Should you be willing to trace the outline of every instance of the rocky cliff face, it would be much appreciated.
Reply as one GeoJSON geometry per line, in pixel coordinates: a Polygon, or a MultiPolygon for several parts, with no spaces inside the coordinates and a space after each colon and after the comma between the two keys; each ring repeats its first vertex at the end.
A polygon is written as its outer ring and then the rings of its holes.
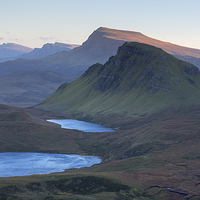
{"type": "MultiPolygon", "coordinates": [[[[123,91],[127,92],[139,88],[143,88],[145,92],[148,92],[151,96],[160,90],[166,91],[170,91],[173,85],[171,72],[170,71],[169,60],[173,58],[165,53],[165,52],[158,48],[149,48],[149,46],[144,44],[135,43],[133,45],[126,43],[123,46],[119,47],[116,57],[111,57],[107,63],[98,70],[96,75],[100,77],[95,85],[95,89],[104,92],[112,88],[112,93],[116,94],[117,93],[123,91]]],[[[187,64],[183,70],[188,74],[199,74],[199,70],[197,67],[187,64]]],[[[192,83],[191,79],[187,77],[186,80],[192,83]]],[[[179,81],[178,77],[176,81],[179,81]]]]}

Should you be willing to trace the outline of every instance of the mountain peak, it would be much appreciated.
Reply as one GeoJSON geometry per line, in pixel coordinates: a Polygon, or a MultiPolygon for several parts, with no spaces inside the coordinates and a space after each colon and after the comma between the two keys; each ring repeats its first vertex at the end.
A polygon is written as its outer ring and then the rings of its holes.
{"type": "Polygon", "coordinates": [[[13,43],[2,43],[4,44],[0,45],[0,58],[4,58],[17,56],[22,54],[24,53],[28,53],[32,51],[33,49],[28,47],[13,43]]]}
{"type": "Polygon", "coordinates": [[[32,51],[32,48],[31,48],[21,45],[14,43],[2,43],[4,44],[0,45],[0,49],[4,48],[7,49],[19,51],[24,52],[28,52],[32,51]]]}
{"type": "Polygon", "coordinates": [[[135,42],[131,42],[131,43],[126,42],[126,43],[118,48],[117,54],[124,53],[130,56],[136,55],[150,58],[155,59],[155,58],[160,59],[166,59],[166,52],[165,52],[160,48],[155,47],[147,44],[135,42]]]}
{"type": "Polygon", "coordinates": [[[109,114],[116,114],[139,117],[159,112],[164,109],[185,107],[200,106],[199,100],[200,96],[200,88],[199,69],[191,64],[180,60],[165,52],[161,49],[150,45],[133,42],[127,43],[118,48],[117,55],[111,57],[104,65],[96,64],[92,66],[78,79],[69,84],[62,87],[53,94],[40,105],[42,107],[49,108],[47,107],[61,109],[72,114],[87,115],[94,116],[98,114],[108,115],[109,114]]]}
{"type": "MultiPolygon", "coordinates": [[[[183,47],[169,43],[160,41],[146,36],[138,32],[111,29],[104,27],[100,27],[92,33],[86,41],[79,47],[73,49],[68,52],[64,51],[61,53],[56,54],[34,61],[34,62],[30,60],[29,62],[23,60],[19,61],[0,64],[1,72],[8,73],[20,70],[27,70],[28,68],[36,70],[46,69],[51,70],[56,70],[56,71],[69,74],[69,73],[77,78],[90,66],[95,63],[100,63],[104,64],[108,60],[110,56],[116,55],[118,47],[122,45],[126,42],[135,42],[144,43],[158,47],[170,54],[199,66],[200,66],[200,50],[183,47]],[[37,65],[34,63],[37,62],[37,65]]],[[[42,52],[38,52],[36,56],[30,58],[40,58],[48,55],[42,52]]],[[[23,57],[24,59],[29,58],[27,57],[23,57]]]]}
{"type": "Polygon", "coordinates": [[[132,38],[133,37],[138,36],[142,36],[143,34],[139,32],[132,31],[122,30],[112,29],[104,27],[101,27],[97,29],[96,32],[100,32],[103,33],[103,36],[108,38],[118,40],[129,41],[133,41],[132,38]]]}
{"type": "MultiPolygon", "coordinates": [[[[128,43],[128,42],[118,48],[117,55],[110,58],[108,62],[98,70],[97,74],[101,74],[100,78],[95,85],[95,89],[104,92],[108,90],[114,94],[123,91],[129,91],[134,90],[140,88],[143,94],[148,93],[151,97],[160,90],[166,91],[170,91],[173,87],[173,83],[171,73],[174,76],[180,77],[179,73],[194,74],[199,74],[199,69],[193,65],[182,63],[180,68],[179,60],[172,56],[168,54],[161,49],[150,45],[134,42],[128,43]]],[[[192,83],[187,77],[188,83],[192,83]]],[[[179,80],[179,78],[176,79],[179,80]]]]}
{"type": "Polygon", "coordinates": [[[115,29],[104,27],[98,27],[100,28],[96,29],[96,31],[106,32],[110,32],[117,33],[115,32],[123,33],[121,32],[128,33],[134,33],[143,34],[140,32],[133,31],[123,30],[115,29]]]}

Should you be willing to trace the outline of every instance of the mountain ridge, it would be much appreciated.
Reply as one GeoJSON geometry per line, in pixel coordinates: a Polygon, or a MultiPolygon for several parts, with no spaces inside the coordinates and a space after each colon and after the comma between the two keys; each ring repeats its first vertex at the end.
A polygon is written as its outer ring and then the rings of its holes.
{"type": "Polygon", "coordinates": [[[128,31],[124,31],[113,29],[103,28],[101,27],[93,32],[84,43],[80,46],[68,52],[61,52],[44,58],[32,60],[17,60],[12,62],[8,62],[0,63],[0,74],[9,73],[20,70],[26,70],[30,69],[37,70],[54,70],[61,73],[66,73],[75,77],[74,79],[79,77],[87,68],[93,64],[98,63],[104,64],[109,58],[111,56],[115,55],[119,46],[120,46],[129,39],[130,41],[150,43],[150,45],[157,46],[163,49],[167,45],[165,50],[171,51],[175,56],[182,55],[182,59],[184,59],[187,52],[187,61],[189,62],[195,60],[190,58],[191,55],[196,56],[195,64],[200,67],[200,63],[197,57],[200,57],[200,50],[183,47],[160,41],[146,36],[138,32],[128,31]],[[193,50],[196,54],[192,55],[193,50]],[[118,38],[114,40],[112,37],[118,38]],[[184,49],[181,53],[180,49],[184,49]]]}
{"type": "Polygon", "coordinates": [[[76,47],[80,46],[81,45],[72,44],[68,44],[56,42],[54,44],[52,43],[48,43],[44,44],[42,48],[34,48],[30,53],[19,56],[19,58],[26,59],[34,59],[46,57],[50,55],[54,54],[58,52],[65,51],[69,51],[76,47]]]}
{"type": "Polygon", "coordinates": [[[24,53],[28,53],[32,51],[33,50],[32,48],[17,44],[13,43],[2,43],[4,44],[0,45],[0,58],[5,58],[12,57],[20,55],[24,53]]]}
{"type": "Polygon", "coordinates": [[[4,62],[12,60],[23,59],[37,59],[47,57],[47,56],[55,54],[62,51],[69,51],[76,47],[81,46],[79,45],[73,44],[69,44],[56,42],[54,43],[48,43],[44,44],[42,48],[36,48],[32,49],[32,51],[24,53],[24,52],[17,56],[4,58],[0,58],[0,62],[4,62]]]}
{"type": "Polygon", "coordinates": [[[128,31],[123,30],[111,29],[104,27],[100,27],[98,30],[105,33],[104,37],[121,40],[129,42],[133,41],[133,39],[129,39],[134,36],[133,35],[133,33],[135,37],[135,41],[140,43],[144,43],[161,48],[168,53],[173,55],[176,56],[176,55],[185,56],[185,55],[195,57],[200,58],[200,49],[197,49],[183,46],[175,44],[168,42],[163,41],[152,38],[145,35],[140,32],[128,31]],[[173,45],[173,49],[172,47],[173,45]]]}
{"type": "Polygon", "coordinates": [[[68,84],[64,84],[54,93],[38,105],[36,107],[44,109],[70,113],[76,116],[85,116],[108,115],[110,114],[126,116],[139,117],[145,116],[164,110],[162,109],[174,108],[200,106],[198,99],[200,96],[200,78],[199,69],[195,66],[189,63],[179,60],[173,56],[163,51],[162,49],[145,44],[133,42],[134,43],[126,43],[118,48],[117,56],[112,56],[104,65],[96,64],[92,66],[79,78],[68,84]]]}

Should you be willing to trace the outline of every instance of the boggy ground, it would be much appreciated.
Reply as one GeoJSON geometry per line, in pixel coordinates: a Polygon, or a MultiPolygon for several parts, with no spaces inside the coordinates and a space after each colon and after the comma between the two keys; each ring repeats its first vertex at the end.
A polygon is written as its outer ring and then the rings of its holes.
{"type": "Polygon", "coordinates": [[[66,114],[60,113],[55,113],[28,108],[24,109],[1,105],[0,108],[0,152],[17,151],[67,153],[71,153],[100,156],[103,160],[102,164],[87,168],[66,170],[65,172],[46,175],[37,175],[22,177],[0,178],[0,199],[91,199],[188,199],[192,200],[196,199],[200,199],[200,149],[199,145],[200,141],[200,109],[196,108],[187,112],[179,111],[174,112],[170,111],[157,114],[144,118],[128,118],[117,116],[99,116],[95,118],[87,118],[86,120],[98,122],[115,128],[119,131],[110,133],[84,133],[80,131],[72,130],[62,129],[57,125],[44,121],[48,118],[68,118],[73,117],[66,114]]]}

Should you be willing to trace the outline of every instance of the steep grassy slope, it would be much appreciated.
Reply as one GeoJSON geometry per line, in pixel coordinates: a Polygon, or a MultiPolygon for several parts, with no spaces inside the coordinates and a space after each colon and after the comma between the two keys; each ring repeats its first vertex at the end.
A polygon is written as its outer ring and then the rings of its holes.
{"type": "Polygon", "coordinates": [[[199,69],[191,64],[177,59],[158,48],[149,45],[138,43],[125,43],[123,46],[119,47],[117,55],[110,58],[108,62],[104,65],[98,64],[92,66],[79,78],[69,84],[64,84],[54,93],[36,107],[44,109],[65,112],[73,114],[77,117],[81,117],[103,115],[106,116],[111,114],[123,116],[141,117],[170,108],[171,109],[186,109],[190,107],[199,106],[200,90],[200,80],[199,69]]]}

